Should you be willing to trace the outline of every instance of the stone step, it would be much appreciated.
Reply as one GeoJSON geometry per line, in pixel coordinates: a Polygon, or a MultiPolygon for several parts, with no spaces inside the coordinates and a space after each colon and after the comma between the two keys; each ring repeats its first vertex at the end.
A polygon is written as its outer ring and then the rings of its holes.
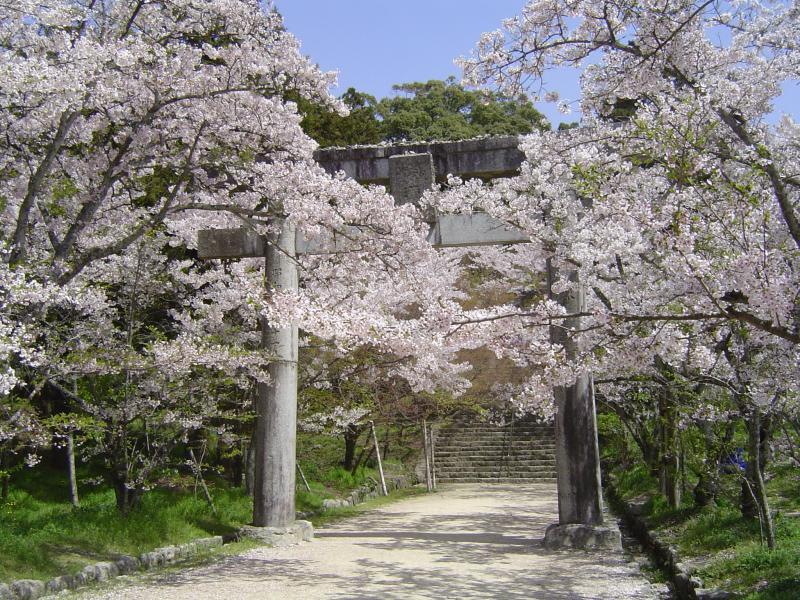
{"type": "Polygon", "coordinates": [[[434,456],[437,462],[440,460],[460,460],[464,461],[475,460],[505,461],[509,460],[532,459],[549,459],[555,456],[554,451],[543,450],[539,450],[523,452],[514,451],[510,452],[488,452],[476,450],[471,452],[447,451],[449,452],[436,452],[434,456]]]}
{"type": "Polygon", "coordinates": [[[555,453],[555,447],[540,446],[523,448],[518,446],[509,447],[505,446],[476,446],[456,446],[434,447],[434,453],[443,455],[448,454],[485,454],[500,455],[515,454],[517,455],[535,453],[555,453]]]}
{"type": "Polygon", "coordinates": [[[537,473],[551,471],[555,469],[555,465],[518,466],[497,465],[497,466],[465,467],[436,467],[437,471],[444,473],[461,473],[474,472],[497,473],[501,472],[508,473],[537,473]]]}
{"type": "Polygon", "coordinates": [[[436,468],[443,469],[481,468],[539,468],[543,467],[548,468],[555,466],[555,460],[540,460],[538,461],[517,461],[495,462],[488,461],[474,462],[444,462],[436,461],[436,468]]]}
{"type": "Polygon", "coordinates": [[[555,473],[549,477],[458,477],[436,477],[436,483],[556,483],[556,478],[555,473]]]}
{"type": "Polygon", "coordinates": [[[536,473],[549,472],[555,470],[555,465],[542,465],[535,467],[499,467],[495,468],[491,467],[448,468],[441,468],[437,467],[437,471],[443,473],[456,473],[460,474],[473,473],[485,473],[489,474],[496,473],[536,473]]]}
{"type": "Polygon", "coordinates": [[[535,440],[531,439],[523,440],[504,440],[492,439],[486,440],[464,439],[462,440],[439,440],[435,443],[435,447],[455,446],[459,447],[468,446],[514,446],[525,447],[548,446],[554,446],[556,441],[550,440],[535,440]]]}

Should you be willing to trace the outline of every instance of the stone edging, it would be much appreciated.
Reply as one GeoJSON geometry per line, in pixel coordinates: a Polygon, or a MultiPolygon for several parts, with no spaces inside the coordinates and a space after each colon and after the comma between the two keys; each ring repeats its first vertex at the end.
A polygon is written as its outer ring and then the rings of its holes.
{"type": "Polygon", "coordinates": [[[615,511],[619,513],[626,525],[661,568],[669,575],[678,599],[683,600],[725,600],[736,597],[732,593],[720,590],[704,589],[701,579],[695,575],[693,568],[681,561],[676,548],[657,538],[654,532],[649,530],[644,520],[633,507],[620,497],[610,481],[606,481],[605,488],[608,499],[615,511]]]}
{"type": "MultiPolygon", "coordinates": [[[[47,581],[27,579],[14,581],[10,584],[0,583],[0,600],[35,600],[43,596],[67,590],[75,590],[94,582],[104,582],[118,576],[133,573],[141,570],[145,571],[171,564],[194,556],[200,551],[218,547],[231,542],[237,541],[244,535],[279,546],[311,540],[314,531],[304,525],[304,521],[297,521],[303,526],[297,531],[271,531],[274,538],[266,539],[263,533],[258,533],[262,528],[243,526],[238,533],[202,538],[177,546],[167,546],[143,553],[138,557],[124,555],[113,561],[103,561],[85,567],[73,575],[63,575],[47,581]]],[[[309,513],[298,513],[298,519],[304,519],[332,508],[355,505],[378,496],[377,483],[353,490],[347,499],[323,501],[323,510],[309,513]]],[[[414,484],[404,476],[387,479],[387,487],[390,491],[409,487],[414,484]]]]}
{"type": "Polygon", "coordinates": [[[149,570],[176,562],[197,555],[200,551],[218,547],[239,539],[238,533],[226,536],[216,536],[198,539],[188,543],[176,546],[167,546],[143,553],[139,557],[129,556],[122,556],[113,561],[99,562],[85,567],[73,575],[67,575],[56,577],[46,582],[39,580],[18,580],[8,584],[0,583],[0,600],[34,600],[48,594],[53,594],[66,590],[74,590],[94,582],[104,582],[118,576],[142,570],[149,570]]]}
{"type": "MultiPolygon", "coordinates": [[[[378,491],[379,484],[374,481],[371,485],[365,485],[352,491],[349,496],[343,499],[327,499],[323,500],[323,506],[321,511],[317,511],[304,513],[299,513],[299,518],[307,518],[316,514],[321,514],[328,510],[345,507],[350,507],[378,497],[380,495],[378,491]]],[[[405,476],[400,476],[386,479],[387,490],[391,492],[397,490],[411,487],[414,483],[405,476]]]]}

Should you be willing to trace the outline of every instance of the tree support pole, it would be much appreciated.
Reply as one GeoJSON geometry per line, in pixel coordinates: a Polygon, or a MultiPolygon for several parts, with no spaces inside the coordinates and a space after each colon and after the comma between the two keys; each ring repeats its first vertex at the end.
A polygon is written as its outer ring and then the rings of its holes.
{"type": "MultiPolygon", "coordinates": [[[[255,488],[253,524],[257,527],[288,527],[295,521],[297,380],[298,330],[296,324],[279,329],[270,326],[262,320],[262,346],[272,357],[268,370],[270,378],[269,383],[258,383],[255,488]]],[[[298,290],[298,277],[295,259],[295,227],[284,220],[278,233],[270,235],[266,251],[266,294],[298,290]]]]}
{"type": "Polygon", "coordinates": [[[384,496],[388,496],[388,491],[385,479],[380,449],[379,447],[378,440],[373,420],[369,421],[378,464],[381,488],[382,492],[384,496]]]}

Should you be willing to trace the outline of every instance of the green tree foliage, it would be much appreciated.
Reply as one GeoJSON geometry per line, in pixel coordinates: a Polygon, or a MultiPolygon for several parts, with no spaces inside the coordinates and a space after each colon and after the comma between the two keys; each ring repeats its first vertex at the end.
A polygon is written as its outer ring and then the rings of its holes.
{"type": "Polygon", "coordinates": [[[338,147],[365,144],[377,144],[383,140],[383,126],[377,115],[377,101],[373,96],[358,91],[350,87],[340,98],[350,110],[350,115],[343,116],[323,108],[306,100],[300,100],[297,105],[304,116],[301,124],[304,131],[323,147],[338,147]]]}
{"type": "Polygon", "coordinates": [[[486,135],[515,135],[550,129],[550,125],[529,100],[503,96],[495,92],[466,90],[451,77],[446,80],[398,84],[392,87],[398,95],[378,101],[373,97],[350,88],[341,98],[351,111],[346,118],[307,102],[300,102],[300,110],[304,113],[303,129],[323,147],[373,144],[381,142],[449,140],[465,139],[486,135]]]}
{"type": "Polygon", "coordinates": [[[545,130],[551,128],[544,116],[538,112],[529,100],[505,97],[495,92],[479,90],[467,90],[451,77],[444,81],[432,79],[426,83],[407,83],[393,86],[394,91],[404,94],[381,100],[378,105],[378,115],[383,119],[384,139],[388,141],[422,141],[463,139],[485,135],[510,135],[531,133],[534,129],[545,130]]]}

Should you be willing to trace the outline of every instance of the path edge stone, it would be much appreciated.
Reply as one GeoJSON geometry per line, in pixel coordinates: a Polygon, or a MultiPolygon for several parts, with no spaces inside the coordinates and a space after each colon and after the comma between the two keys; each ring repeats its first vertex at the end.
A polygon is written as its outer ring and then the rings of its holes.
{"type": "Polygon", "coordinates": [[[677,600],[727,600],[737,597],[733,593],[722,590],[704,588],[702,580],[697,576],[689,565],[681,561],[677,549],[657,537],[655,533],[649,529],[641,513],[641,506],[630,504],[620,497],[611,480],[606,480],[605,485],[606,494],[611,506],[658,565],[664,571],[669,575],[677,600]]]}

